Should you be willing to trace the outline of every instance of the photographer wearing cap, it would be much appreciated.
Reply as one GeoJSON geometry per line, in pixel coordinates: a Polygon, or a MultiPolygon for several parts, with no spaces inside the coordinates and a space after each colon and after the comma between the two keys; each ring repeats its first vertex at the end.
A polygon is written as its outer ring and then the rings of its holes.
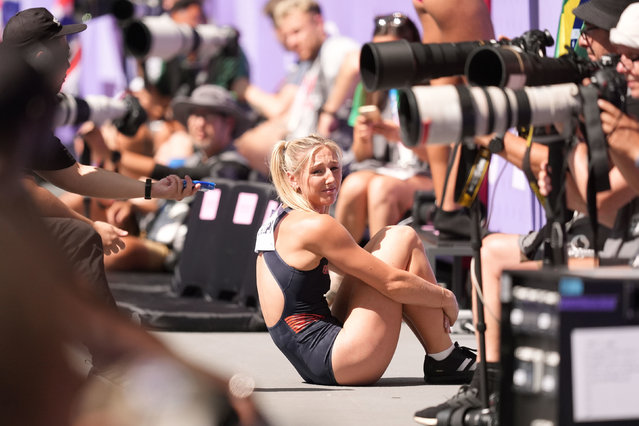
{"type": "MultiPolygon", "coordinates": [[[[51,131],[49,137],[42,141],[26,161],[26,168],[55,185],[67,191],[84,195],[108,198],[133,198],[137,197],[179,199],[192,195],[198,188],[194,187],[190,178],[186,176],[187,184],[184,188],[182,179],[177,176],[170,176],[154,184],[150,180],[143,182],[95,167],[79,164],[51,131]]],[[[123,249],[124,245],[120,238],[127,233],[104,222],[93,222],[71,210],[49,191],[37,185],[34,179],[25,178],[25,185],[33,197],[40,212],[58,238],[63,250],[82,271],[88,282],[95,284],[102,297],[113,303],[107,284],[102,261],[102,251],[107,254],[123,249]]],[[[66,35],[83,31],[87,25],[81,24],[63,26],[46,8],[31,8],[19,12],[8,21],[3,33],[3,44],[16,49],[33,65],[44,73],[53,94],[60,90],[69,66],[69,48],[66,35]]]]}

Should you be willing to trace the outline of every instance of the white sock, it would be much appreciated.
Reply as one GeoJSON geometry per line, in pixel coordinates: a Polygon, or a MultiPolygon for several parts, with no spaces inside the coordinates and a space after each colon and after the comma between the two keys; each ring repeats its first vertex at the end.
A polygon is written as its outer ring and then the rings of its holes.
{"type": "Polygon", "coordinates": [[[441,361],[443,360],[451,354],[455,347],[452,343],[451,346],[443,351],[436,353],[428,354],[428,356],[436,360],[437,361],[441,361]]]}

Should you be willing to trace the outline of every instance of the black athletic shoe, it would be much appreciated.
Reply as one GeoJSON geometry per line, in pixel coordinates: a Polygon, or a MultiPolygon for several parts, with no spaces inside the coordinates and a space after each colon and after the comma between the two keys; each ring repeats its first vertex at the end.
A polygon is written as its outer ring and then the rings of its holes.
{"type": "Polygon", "coordinates": [[[474,350],[463,346],[459,346],[455,341],[455,346],[452,352],[443,360],[437,361],[426,355],[424,362],[424,379],[426,383],[433,384],[469,384],[476,368],[476,355],[474,350]]]}
{"type": "Polygon", "coordinates": [[[430,426],[438,424],[438,414],[448,411],[481,408],[482,404],[479,398],[479,389],[467,385],[463,385],[459,390],[457,394],[441,404],[418,411],[414,415],[414,421],[420,424],[430,426]]]}
{"type": "MultiPolygon", "coordinates": [[[[432,216],[432,222],[434,227],[439,233],[438,241],[469,241],[471,238],[471,230],[474,225],[471,219],[470,210],[466,208],[451,211],[447,211],[436,208],[432,216]]],[[[482,238],[488,234],[488,230],[485,226],[485,214],[482,213],[482,222],[480,228],[480,235],[482,238]]]]}

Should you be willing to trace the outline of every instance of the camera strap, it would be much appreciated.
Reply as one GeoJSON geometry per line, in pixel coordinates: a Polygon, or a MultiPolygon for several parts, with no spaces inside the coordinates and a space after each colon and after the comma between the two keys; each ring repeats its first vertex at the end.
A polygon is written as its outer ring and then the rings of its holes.
{"type": "Polygon", "coordinates": [[[600,118],[600,111],[597,104],[598,94],[598,89],[593,85],[588,86],[580,86],[580,94],[582,98],[582,108],[584,119],[583,127],[584,133],[588,146],[588,154],[589,160],[588,165],[587,200],[587,207],[591,222],[595,252],[595,258],[597,258],[598,227],[596,194],[601,191],[610,190],[609,173],[609,162],[605,137],[602,128],[600,118]]]}
{"type": "MultiPolygon", "coordinates": [[[[489,150],[483,147],[478,148],[473,143],[467,144],[462,142],[455,189],[455,198],[457,203],[465,207],[470,207],[476,198],[486,175],[490,162],[491,154],[489,150]]],[[[456,86],[462,111],[462,135],[474,135],[475,131],[475,115],[473,107],[473,99],[470,91],[467,86],[456,86]]],[[[488,115],[489,128],[492,128],[494,123],[494,116],[492,102],[485,88],[483,89],[488,106],[489,117],[488,115]]]]}
{"type": "Polygon", "coordinates": [[[470,208],[473,202],[476,198],[487,173],[490,164],[491,154],[489,150],[484,147],[474,147],[470,148],[462,143],[461,145],[462,149],[460,157],[458,176],[466,176],[465,182],[458,178],[455,193],[456,202],[462,206],[470,208]],[[465,184],[460,185],[461,181],[465,184]]]}

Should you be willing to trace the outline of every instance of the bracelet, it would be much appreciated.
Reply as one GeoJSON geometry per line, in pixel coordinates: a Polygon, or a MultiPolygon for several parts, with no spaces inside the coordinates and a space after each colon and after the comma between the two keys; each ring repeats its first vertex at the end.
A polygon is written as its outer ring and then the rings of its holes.
{"type": "Polygon", "coordinates": [[[147,178],[145,182],[145,191],[144,198],[147,199],[151,199],[151,194],[152,180],[153,179],[147,178]]]}
{"type": "Polygon", "coordinates": [[[332,112],[327,110],[323,107],[322,108],[321,107],[319,111],[321,115],[322,113],[330,115],[334,117],[336,116],[336,112],[332,112]]]}

